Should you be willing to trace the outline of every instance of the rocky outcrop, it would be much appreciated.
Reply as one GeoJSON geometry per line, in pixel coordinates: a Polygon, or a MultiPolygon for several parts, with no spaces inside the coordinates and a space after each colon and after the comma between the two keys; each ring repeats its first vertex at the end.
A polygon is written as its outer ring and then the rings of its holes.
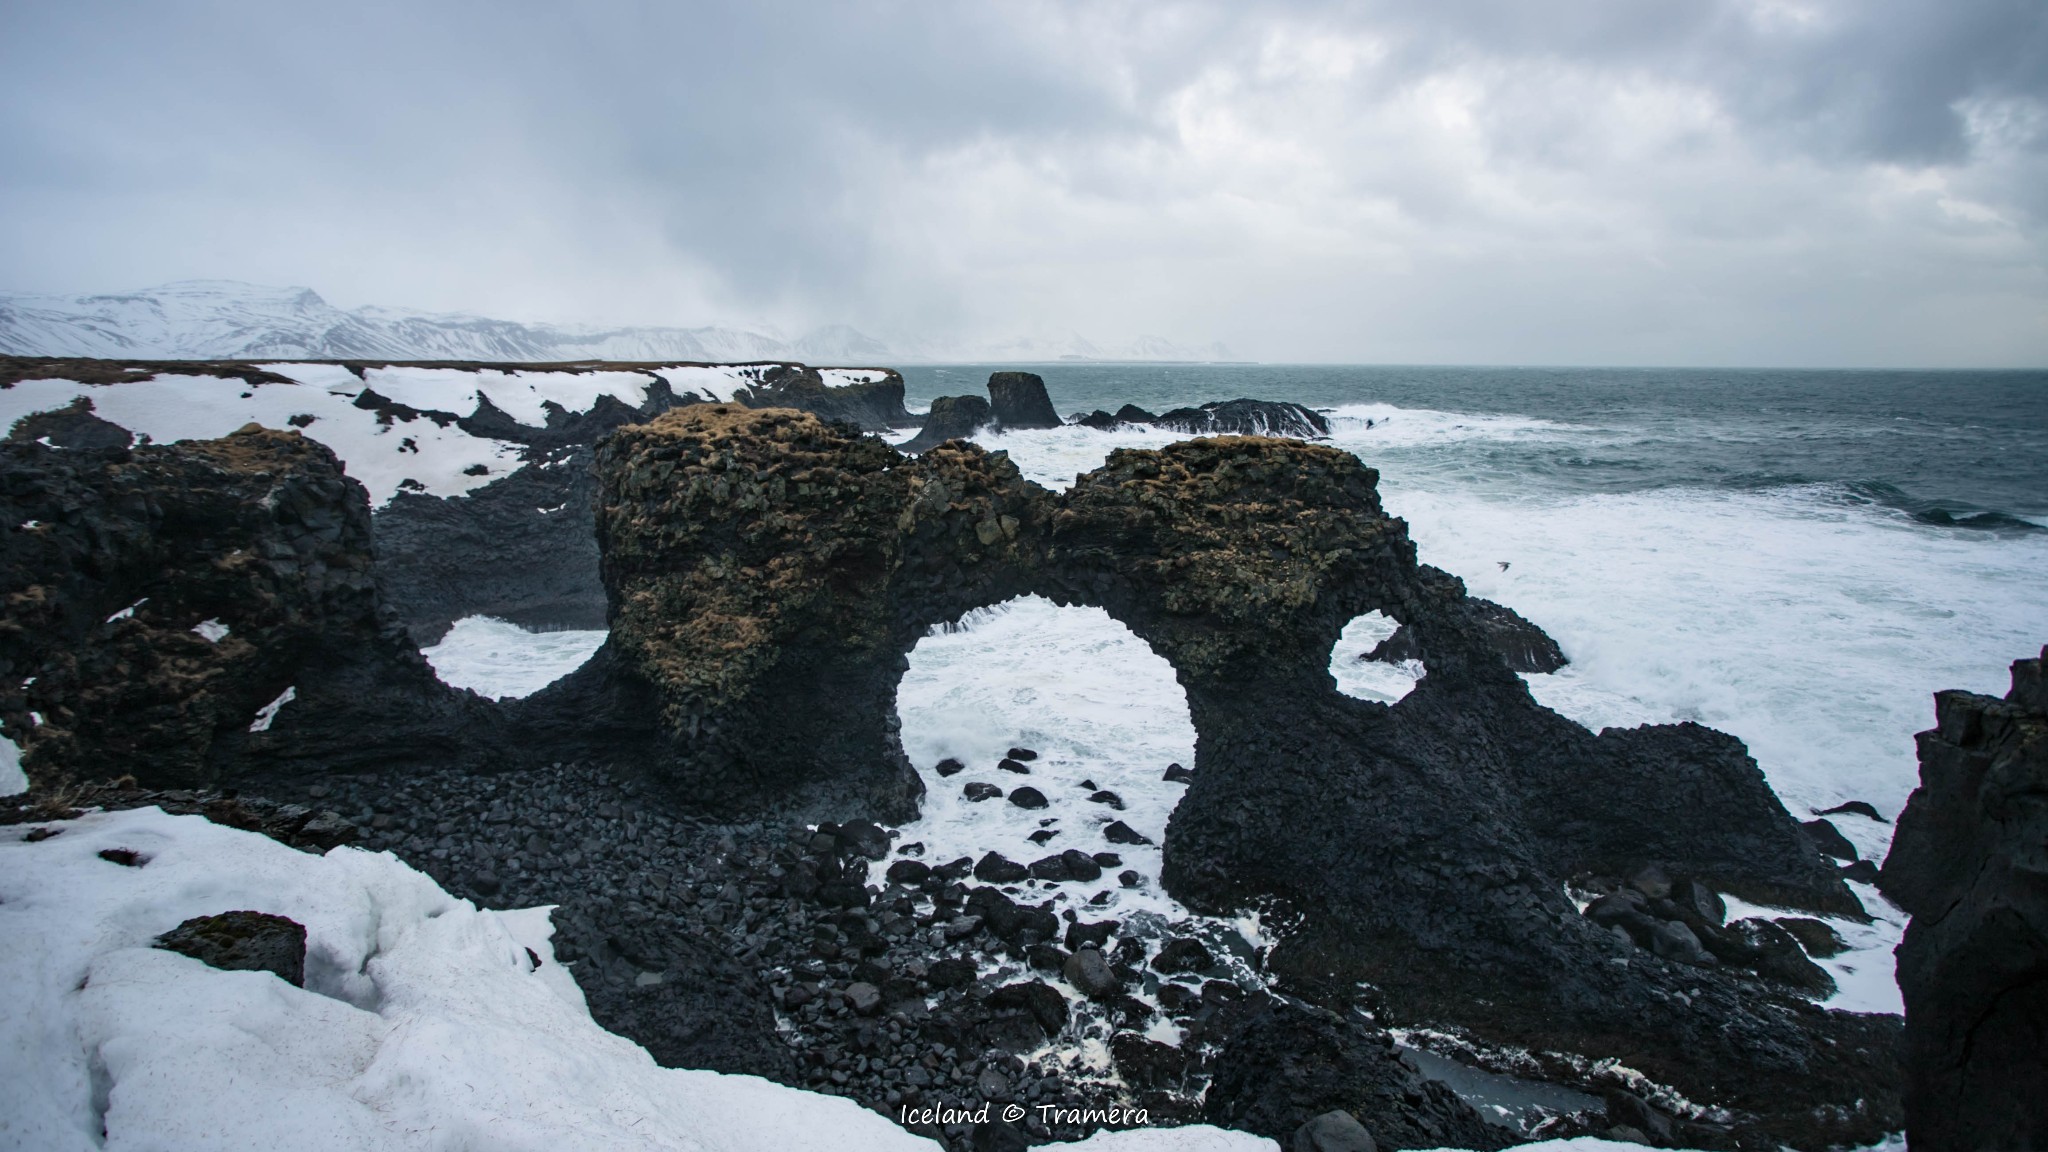
{"type": "MultiPolygon", "coordinates": [[[[1313,409],[1291,402],[1237,399],[1174,409],[1146,421],[1156,427],[1167,428],[1196,435],[1235,435],[1289,437],[1307,439],[1328,437],[1330,428],[1327,419],[1313,409]]],[[[1124,420],[1120,412],[1118,422],[1135,422],[1124,420]]]]}
{"type": "Polygon", "coordinates": [[[753,408],[791,408],[812,413],[822,419],[844,421],[872,433],[917,426],[919,421],[904,408],[904,380],[894,370],[882,370],[883,378],[869,383],[834,386],[827,385],[817,370],[797,363],[766,366],[760,373],[761,384],[735,392],[736,401],[753,408]]]}
{"type": "Polygon", "coordinates": [[[1003,371],[991,374],[987,386],[996,422],[1005,430],[1038,429],[1060,427],[1062,423],[1048,396],[1043,379],[1035,373],[1016,371],[1003,371]]]}
{"type": "Polygon", "coordinates": [[[2048,1140],[2048,951],[2048,675],[2048,648],[2039,657],[2013,663],[2011,690],[2004,699],[1955,690],[1936,693],[1936,728],[1917,734],[1922,779],[1903,812],[1879,881],[1885,894],[1912,916],[1898,953],[1898,981],[1906,1002],[1906,1130],[1914,1149],[2035,1148],[2048,1140]]]}
{"type": "Polygon", "coordinates": [[[442,687],[376,597],[367,499],[326,448],[297,434],[250,427],[223,439],[144,447],[54,448],[33,442],[0,444],[0,518],[9,539],[0,559],[0,589],[8,608],[0,627],[0,722],[24,751],[23,766],[36,788],[130,775],[147,787],[201,786],[260,769],[361,764],[396,755],[459,755],[460,731],[475,719],[477,700],[442,687]]]}
{"type": "Polygon", "coordinates": [[[98,452],[128,448],[134,443],[134,436],[126,430],[97,416],[90,398],[81,395],[62,408],[27,415],[16,422],[6,439],[20,443],[40,443],[54,447],[98,452]]]}
{"type": "Polygon", "coordinates": [[[915,437],[899,446],[903,453],[920,454],[950,440],[968,440],[982,428],[995,423],[994,411],[987,402],[976,396],[938,397],[933,401],[923,426],[915,437]]]}
{"type": "MultiPolygon", "coordinates": [[[[899,748],[890,718],[904,656],[931,622],[1022,593],[1047,494],[1023,481],[1012,464],[970,445],[940,445],[911,465],[882,442],[792,411],[698,404],[620,432],[600,447],[598,532],[611,606],[611,638],[593,665],[529,703],[532,715],[561,714],[562,703],[588,691],[610,700],[645,698],[654,705],[644,716],[672,783],[714,812],[786,802],[808,810],[908,819],[921,787],[899,748]]],[[[599,716],[632,714],[633,705],[598,705],[599,716]]]]}

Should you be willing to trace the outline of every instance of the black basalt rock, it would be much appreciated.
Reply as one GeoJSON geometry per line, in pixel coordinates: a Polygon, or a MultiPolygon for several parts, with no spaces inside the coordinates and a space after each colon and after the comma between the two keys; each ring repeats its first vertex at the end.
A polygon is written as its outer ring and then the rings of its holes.
{"type": "Polygon", "coordinates": [[[987,386],[995,421],[1005,430],[1039,429],[1060,427],[1062,423],[1047,394],[1043,379],[1035,373],[1016,371],[1000,371],[990,375],[987,386]]]}
{"type": "Polygon", "coordinates": [[[1282,999],[1260,1004],[1222,1046],[1204,1106],[1203,1120],[1284,1141],[1313,1118],[1336,1109],[1351,1113],[1387,1149],[1451,1147],[1496,1150],[1517,1141],[1508,1130],[1490,1125],[1440,1081],[1427,1080],[1401,1060],[1388,1034],[1299,1001],[1282,999]]]}
{"type": "Polygon", "coordinates": [[[2004,699],[1960,691],[1936,692],[1936,727],[1917,736],[1922,781],[1905,806],[1880,878],[1884,892],[1913,916],[1898,951],[1897,976],[1906,1003],[1906,1136],[1915,1150],[2040,1147],[2048,1134],[2048,975],[2048,740],[2048,648],[2038,657],[2013,663],[2011,688],[2004,699]]]}
{"type": "Polygon", "coordinates": [[[0,696],[0,724],[23,751],[23,766],[35,788],[130,776],[143,787],[203,787],[252,774],[372,766],[439,756],[460,762],[489,753],[488,710],[476,697],[441,685],[378,595],[368,497],[326,447],[297,433],[248,426],[222,439],[125,448],[111,442],[90,450],[53,448],[32,440],[0,443],[0,518],[8,527],[0,558],[0,594],[9,605],[0,637],[0,676],[20,687],[0,696]]]}

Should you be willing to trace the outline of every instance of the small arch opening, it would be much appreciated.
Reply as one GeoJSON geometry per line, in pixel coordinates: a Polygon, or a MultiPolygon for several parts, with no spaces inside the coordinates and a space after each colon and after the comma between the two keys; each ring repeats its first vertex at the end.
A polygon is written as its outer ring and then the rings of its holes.
{"type": "Polygon", "coordinates": [[[1329,668],[1338,690],[1347,696],[1391,705],[1406,697],[1426,675],[1424,663],[1405,641],[1401,624],[1377,609],[1353,619],[1345,626],[1333,648],[1329,668]]]}
{"type": "Polygon", "coordinates": [[[456,621],[438,643],[420,650],[439,679],[452,687],[468,689],[488,698],[503,700],[527,697],[583,666],[606,640],[607,630],[570,630],[532,631],[505,620],[484,616],[469,616],[456,621]]]}

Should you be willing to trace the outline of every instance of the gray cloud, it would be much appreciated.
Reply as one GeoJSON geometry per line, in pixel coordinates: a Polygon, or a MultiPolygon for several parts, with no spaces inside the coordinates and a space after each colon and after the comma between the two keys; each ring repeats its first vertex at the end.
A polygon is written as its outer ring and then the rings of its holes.
{"type": "Polygon", "coordinates": [[[1219,339],[1260,358],[1671,363],[2039,363],[2047,359],[2048,15],[2025,0],[1824,0],[1170,4],[427,3],[118,5],[86,2],[1,12],[0,263],[15,290],[105,291],[195,275],[312,285],[333,298],[549,319],[857,325],[901,343],[1074,330],[1112,341],[1152,331],[1190,344],[1219,339]]]}

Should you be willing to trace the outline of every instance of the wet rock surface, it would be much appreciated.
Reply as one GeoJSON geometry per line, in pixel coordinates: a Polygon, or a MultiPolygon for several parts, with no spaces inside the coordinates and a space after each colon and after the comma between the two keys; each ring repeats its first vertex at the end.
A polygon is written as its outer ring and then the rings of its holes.
{"type": "Polygon", "coordinates": [[[1881,874],[1883,892],[1912,916],[1898,951],[1898,982],[1904,995],[1908,1080],[1905,1099],[1907,1137],[1916,1150],[2038,1146],[2048,1132],[2048,1046],[2048,677],[2048,648],[2039,657],[2013,663],[2011,689],[2004,699],[1960,691],[1936,693],[1936,728],[1917,734],[1922,781],[1907,803],[1881,874]]]}
{"type": "Polygon", "coordinates": [[[1328,437],[1329,420],[1313,409],[1292,402],[1255,400],[1243,398],[1169,410],[1146,422],[1156,427],[1167,428],[1196,435],[1232,435],[1286,437],[1309,439],[1328,437]]]}

